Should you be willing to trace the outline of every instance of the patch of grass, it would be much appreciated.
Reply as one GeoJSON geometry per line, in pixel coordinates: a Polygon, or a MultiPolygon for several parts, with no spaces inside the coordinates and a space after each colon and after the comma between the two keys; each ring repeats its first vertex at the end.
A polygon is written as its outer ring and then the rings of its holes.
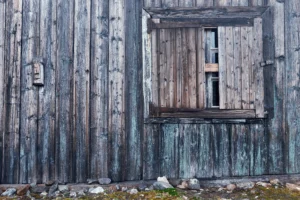
{"type": "Polygon", "coordinates": [[[158,190],[156,191],[159,193],[167,193],[171,196],[178,197],[179,195],[178,191],[174,188],[168,188],[170,189],[158,190]]]}

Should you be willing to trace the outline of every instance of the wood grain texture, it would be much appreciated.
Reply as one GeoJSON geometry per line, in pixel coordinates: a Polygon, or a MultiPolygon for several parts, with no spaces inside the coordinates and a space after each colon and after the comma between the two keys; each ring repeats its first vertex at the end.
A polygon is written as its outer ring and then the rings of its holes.
{"type": "Polygon", "coordinates": [[[90,94],[90,142],[91,142],[90,147],[90,177],[97,178],[108,177],[108,162],[109,156],[107,152],[108,150],[108,100],[108,79],[109,57],[108,51],[109,47],[108,35],[109,33],[109,15],[108,11],[109,1],[92,1],[91,8],[92,8],[91,13],[91,63],[90,67],[91,71],[90,76],[91,89],[90,94]]]}
{"type": "Polygon", "coordinates": [[[73,100],[73,61],[74,63],[73,44],[74,37],[73,32],[74,29],[73,24],[74,6],[73,1],[59,0],[57,3],[57,50],[56,54],[57,58],[57,74],[56,87],[57,91],[56,106],[56,133],[55,137],[56,149],[55,161],[56,169],[55,171],[56,175],[56,179],[62,182],[74,182],[75,180],[74,176],[75,172],[75,161],[73,158],[73,151],[75,152],[73,144],[73,108],[72,104],[73,100]]]}
{"type": "Polygon", "coordinates": [[[142,141],[143,135],[141,134],[142,128],[142,119],[141,121],[143,115],[142,110],[142,91],[139,89],[142,82],[141,76],[142,72],[141,66],[142,62],[140,55],[142,38],[141,37],[141,10],[142,6],[140,1],[130,0],[132,1],[126,1],[126,7],[125,5],[126,15],[125,35],[126,37],[125,41],[126,73],[125,77],[126,91],[126,95],[125,99],[126,105],[126,116],[125,120],[126,126],[126,142],[127,150],[126,154],[127,164],[126,180],[136,180],[141,179],[142,175],[142,141]]]}
{"type": "Polygon", "coordinates": [[[0,2],[0,51],[0,100],[0,148],[0,182],[2,182],[2,175],[3,155],[3,136],[5,120],[4,108],[5,108],[4,100],[5,96],[5,76],[4,78],[5,72],[5,37],[6,39],[5,30],[5,25],[6,3],[4,2],[0,2]]]}
{"type": "Polygon", "coordinates": [[[38,176],[39,182],[46,182],[55,178],[55,135],[52,133],[55,133],[56,93],[56,51],[57,47],[56,28],[56,1],[41,1],[40,6],[40,25],[39,29],[40,33],[39,41],[40,45],[40,55],[42,62],[44,66],[44,87],[39,87],[39,91],[38,126],[38,149],[41,149],[38,152],[38,172],[39,170],[38,176]]]}
{"type": "Polygon", "coordinates": [[[197,56],[197,80],[197,108],[202,109],[204,109],[206,105],[206,96],[205,89],[206,85],[205,68],[206,70],[205,61],[205,45],[204,29],[198,28],[196,34],[197,41],[196,46],[197,52],[196,50],[197,56]]]}
{"type": "Polygon", "coordinates": [[[227,79],[226,60],[226,41],[225,37],[226,31],[225,27],[218,27],[218,35],[219,47],[218,46],[219,53],[219,92],[220,100],[219,105],[220,109],[226,109],[227,107],[227,103],[226,105],[227,100],[226,87],[227,79]]]}
{"type": "Polygon", "coordinates": [[[160,163],[161,165],[159,152],[160,132],[160,125],[149,125],[145,124],[144,126],[144,130],[143,155],[143,179],[147,180],[151,180],[155,179],[160,176],[160,163]]]}
{"type": "Polygon", "coordinates": [[[233,90],[234,96],[233,103],[233,107],[236,109],[241,109],[242,107],[242,80],[241,71],[242,65],[241,60],[242,62],[241,53],[241,49],[243,48],[241,45],[241,27],[234,27],[233,30],[233,51],[234,63],[233,67],[234,71],[233,90]]]}
{"type": "Polygon", "coordinates": [[[75,1],[74,14],[74,80],[74,100],[73,104],[74,108],[74,137],[76,149],[74,153],[75,153],[76,157],[76,182],[85,182],[89,174],[89,144],[90,143],[89,136],[90,131],[89,128],[89,107],[90,71],[90,12],[91,6],[89,0],[81,0],[75,1]]]}
{"type": "MultiPolygon", "coordinates": [[[[285,83],[282,85],[286,87],[285,96],[286,98],[283,103],[284,103],[286,111],[286,118],[283,118],[285,123],[286,128],[284,131],[288,136],[288,145],[289,159],[287,169],[288,167],[288,173],[298,173],[300,169],[299,148],[300,150],[299,141],[300,137],[299,136],[300,125],[299,120],[299,99],[300,95],[299,84],[299,76],[300,72],[299,70],[300,66],[299,59],[300,59],[299,46],[300,37],[299,34],[300,28],[299,24],[300,20],[300,15],[299,11],[300,5],[298,1],[291,0],[293,1],[286,2],[285,10],[286,16],[285,20],[286,26],[285,32],[286,34],[286,51],[287,55],[285,62],[286,70],[284,74],[286,75],[285,83]]],[[[283,59],[280,59],[280,55],[281,57],[283,52],[282,42],[284,42],[281,37],[282,37],[282,26],[276,30],[274,34],[275,38],[275,64],[278,68],[278,71],[284,70],[283,65],[283,59]]],[[[282,3],[276,2],[275,7],[275,22],[274,27],[277,27],[283,20],[280,16],[282,17],[284,6],[282,3]]],[[[277,89],[281,92],[281,85],[278,79],[275,84],[277,89]]],[[[279,72],[276,72],[276,76],[280,78],[279,72]]],[[[278,134],[278,138],[282,136],[278,134]]]]}
{"type": "Polygon", "coordinates": [[[19,183],[20,170],[19,172],[20,163],[19,159],[20,155],[20,107],[21,96],[20,92],[21,62],[21,55],[22,47],[21,43],[22,39],[22,1],[6,1],[5,6],[5,41],[4,50],[6,53],[4,56],[4,66],[5,74],[5,91],[3,91],[5,95],[4,103],[5,107],[4,109],[5,121],[2,127],[3,141],[3,149],[2,182],[13,183],[19,183]]]}
{"type": "Polygon", "coordinates": [[[21,112],[22,114],[20,128],[21,143],[20,148],[20,183],[32,182],[36,182],[38,177],[37,176],[37,150],[38,134],[37,126],[38,110],[38,91],[37,87],[33,86],[33,73],[32,64],[34,60],[39,54],[39,39],[38,41],[39,33],[39,1],[23,1],[23,16],[22,47],[22,59],[21,94],[22,98],[21,103],[21,112]]]}
{"type": "Polygon", "coordinates": [[[119,181],[124,180],[124,174],[121,169],[124,169],[125,165],[126,146],[125,141],[125,118],[124,114],[125,110],[125,42],[125,0],[117,0],[115,1],[109,1],[109,17],[110,21],[109,26],[109,56],[109,124],[109,135],[111,144],[110,147],[110,176],[113,181],[119,181]]]}
{"type": "Polygon", "coordinates": [[[159,145],[160,151],[160,174],[161,176],[165,176],[169,178],[174,178],[178,177],[178,167],[174,167],[174,166],[178,166],[179,159],[178,157],[179,153],[178,155],[179,130],[179,126],[174,124],[168,124],[161,127],[160,146],[159,145]]]}

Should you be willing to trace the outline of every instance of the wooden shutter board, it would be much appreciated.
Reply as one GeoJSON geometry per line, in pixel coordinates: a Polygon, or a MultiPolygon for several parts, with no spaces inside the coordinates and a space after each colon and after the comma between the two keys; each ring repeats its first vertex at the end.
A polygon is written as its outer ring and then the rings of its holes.
{"type": "Polygon", "coordinates": [[[206,94],[205,89],[206,85],[204,64],[205,64],[205,45],[204,29],[200,28],[198,29],[197,30],[197,50],[198,48],[197,55],[197,85],[198,93],[197,95],[198,103],[197,107],[201,109],[205,108],[205,104],[206,94]]]}

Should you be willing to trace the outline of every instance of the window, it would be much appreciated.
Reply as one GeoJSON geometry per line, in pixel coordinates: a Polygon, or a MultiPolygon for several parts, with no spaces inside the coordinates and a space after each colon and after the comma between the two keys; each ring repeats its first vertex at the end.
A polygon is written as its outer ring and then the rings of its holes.
{"type": "Polygon", "coordinates": [[[212,118],[264,118],[263,70],[260,64],[263,60],[262,20],[261,15],[266,11],[267,7],[247,7],[223,8],[177,8],[173,9],[146,8],[143,14],[143,52],[145,114],[145,118],[153,116],[158,117],[189,117],[212,118]]]}

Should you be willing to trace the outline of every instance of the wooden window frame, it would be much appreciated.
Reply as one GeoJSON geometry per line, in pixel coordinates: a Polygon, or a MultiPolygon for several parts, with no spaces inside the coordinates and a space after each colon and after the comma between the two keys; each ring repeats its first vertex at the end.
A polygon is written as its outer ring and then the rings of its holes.
{"type": "MultiPolygon", "coordinates": [[[[155,29],[192,28],[202,28],[224,26],[253,26],[255,18],[260,17],[262,18],[264,23],[270,23],[270,15],[265,15],[269,17],[264,17],[264,13],[270,10],[270,7],[264,6],[259,6],[257,7],[216,7],[194,8],[144,8],[142,12],[142,28],[143,78],[144,111],[144,117],[145,121],[150,119],[159,118],[163,120],[169,118],[203,118],[212,119],[216,118],[223,119],[253,119],[258,118],[255,113],[254,109],[250,110],[240,109],[229,110],[213,109],[194,109],[172,108],[163,108],[152,106],[152,79],[151,74],[152,64],[151,31],[155,29]]],[[[218,64],[207,64],[204,69],[211,70],[218,70],[218,64]]]]}

